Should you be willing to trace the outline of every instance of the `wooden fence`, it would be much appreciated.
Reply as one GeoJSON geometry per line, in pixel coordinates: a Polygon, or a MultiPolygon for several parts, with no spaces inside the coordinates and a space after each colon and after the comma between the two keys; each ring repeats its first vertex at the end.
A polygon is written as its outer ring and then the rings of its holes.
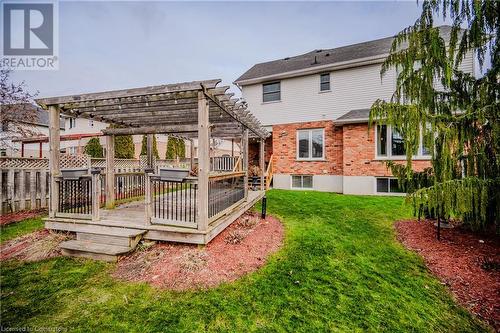
{"type": "Polygon", "coordinates": [[[49,196],[49,186],[50,176],[47,168],[35,168],[23,167],[23,165],[19,165],[14,167],[6,168],[2,166],[0,174],[0,202],[1,206],[0,213],[3,214],[23,210],[33,210],[47,207],[49,196]]]}
{"type": "MultiPolygon", "coordinates": [[[[48,159],[28,158],[0,157],[0,214],[4,214],[17,211],[44,208],[48,205],[50,184],[49,165],[48,159]]],[[[144,195],[144,177],[137,174],[144,171],[144,161],[140,159],[115,159],[115,172],[119,178],[117,180],[117,199],[126,199],[133,196],[144,195]]],[[[61,168],[101,168],[104,175],[106,162],[104,158],[91,158],[85,155],[72,155],[62,154],[61,159],[61,168]]],[[[237,158],[231,157],[211,157],[211,171],[231,171],[237,164],[237,158]]],[[[190,162],[188,158],[180,160],[155,160],[156,169],[166,167],[189,168],[190,162]]],[[[194,159],[193,163],[197,164],[197,159],[194,159]]]]}

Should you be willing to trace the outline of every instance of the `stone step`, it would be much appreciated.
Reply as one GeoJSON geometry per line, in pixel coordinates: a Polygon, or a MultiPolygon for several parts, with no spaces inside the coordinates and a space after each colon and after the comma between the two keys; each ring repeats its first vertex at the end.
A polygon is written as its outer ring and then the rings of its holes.
{"type": "Polygon", "coordinates": [[[107,244],[95,243],[87,241],[79,240],[70,240],[59,244],[63,254],[68,256],[89,258],[97,260],[101,260],[111,262],[115,262],[118,260],[118,256],[128,253],[134,249],[129,246],[123,246],[107,244]]]}

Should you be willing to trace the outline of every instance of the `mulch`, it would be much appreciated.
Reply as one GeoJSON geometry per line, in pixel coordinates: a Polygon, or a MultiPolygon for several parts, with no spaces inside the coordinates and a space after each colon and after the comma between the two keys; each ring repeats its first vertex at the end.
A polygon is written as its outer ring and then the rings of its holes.
{"type": "Polygon", "coordinates": [[[276,218],[269,216],[264,220],[258,215],[253,213],[247,213],[223,231],[206,246],[202,246],[172,243],[143,243],[138,250],[126,257],[121,258],[113,275],[119,279],[128,281],[145,282],[160,288],[175,290],[202,289],[214,287],[224,282],[230,282],[263,266],[270,254],[276,252],[282,245],[284,237],[284,228],[281,222],[276,218]]]}
{"type": "Polygon", "coordinates": [[[7,241],[0,245],[0,261],[6,260],[37,261],[56,257],[61,255],[61,252],[59,248],[60,243],[71,238],[70,234],[62,232],[53,232],[46,229],[42,229],[20,237],[7,241]]]}
{"type": "Polygon", "coordinates": [[[24,220],[26,219],[33,218],[40,216],[46,213],[48,211],[45,209],[39,209],[35,210],[23,211],[5,214],[0,216],[0,226],[2,225],[6,225],[24,220]]]}
{"type": "Polygon", "coordinates": [[[462,305],[482,320],[487,321],[496,331],[500,332],[500,236],[477,234],[459,226],[451,229],[441,229],[441,241],[436,240],[436,228],[433,221],[400,221],[395,224],[398,239],[408,248],[420,254],[424,259],[427,266],[444,284],[448,286],[458,301],[462,305]]]}

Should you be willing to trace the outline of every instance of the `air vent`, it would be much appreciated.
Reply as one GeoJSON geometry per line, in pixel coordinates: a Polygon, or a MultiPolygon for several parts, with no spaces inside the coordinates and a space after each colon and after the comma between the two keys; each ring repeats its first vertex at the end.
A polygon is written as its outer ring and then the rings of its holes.
{"type": "Polygon", "coordinates": [[[319,53],[323,51],[322,49],[319,49],[315,51],[317,52],[315,53],[319,53]]]}

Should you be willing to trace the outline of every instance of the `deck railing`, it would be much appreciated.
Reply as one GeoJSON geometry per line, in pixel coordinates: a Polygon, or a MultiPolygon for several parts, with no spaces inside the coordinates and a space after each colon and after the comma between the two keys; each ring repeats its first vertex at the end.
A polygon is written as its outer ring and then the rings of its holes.
{"type": "Polygon", "coordinates": [[[65,179],[62,177],[57,177],[58,188],[58,192],[56,217],[65,217],[81,219],[86,219],[99,220],[99,206],[100,184],[99,174],[95,172],[95,174],[82,176],[77,179],[65,179]]]}
{"type": "Polygon", "coordinates": [[[241,203],[245,198],[245,172],[232,172],[218,175],[211,175],[209,178],[209,202],[208,213],[210,222],[217,219],[235,205],[241,203]]]}
{"type": "Polygon", "coordinates": [[[274,173],[273,165],[273,155],[271,155],[267,169],[265,175],[265,189],[267,190],[269,189],[273,178],[273,171],[274,173]]]}
{"type": "Polygon", "coordinates": [[[179,182],[163,179],[157,176],[150,176],[150,190],[152,194],[151,201],[152,214],[151,215],[151,223],[156,224],[161,224],[188,227],[197,228],[197,223],[196,219],[197,213],[197,196],[198,186],[195,180],[191,180],[179,182]]]}
{"type": "Polygon", "coordinates": [[[232,171],[238,158],[239,157],[225,156],[221,156],[219,157],[211,157],[210,159],[211,167],[211,171],[220,172],[225,172],[232,171]]]}
{"type": "Polygon", "coordinates": [[[115,198],[117,201],[124,200],[141,197],[145,195],[145,172],[134,172],[132,173],[123,173],[115,174],[115,198]]]}
{"type": "MultiPolygon", "coordinates": [[[[115,185],[114,189],[115,193],[115,199],[117,203],[130,201],[134,199],[140,200],[145,194],[145,186],[146,178],[144,172],[128,172],[124,173],[115,173],[115,185]]],[[[106,202],[105,179],[105,174],[101,174],[101,189],[100,204],[102,208],[106,202]]]]}

